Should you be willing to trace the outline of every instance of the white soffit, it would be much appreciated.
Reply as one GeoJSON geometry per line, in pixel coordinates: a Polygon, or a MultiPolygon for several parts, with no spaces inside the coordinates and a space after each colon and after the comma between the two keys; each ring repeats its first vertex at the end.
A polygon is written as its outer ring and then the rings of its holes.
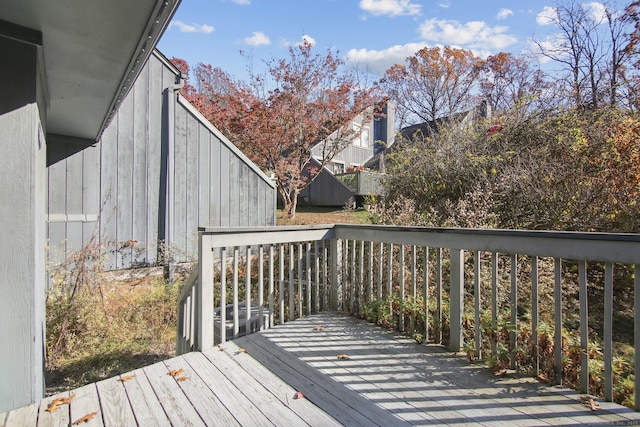
{"type": "Polygon", "coordinates": [[[4,0],[0,12],[0,20],[42,33],[42,55],[48,105],[46,126],[47,133],[91,140],[97,140],[153,50],[179,4],[181,0],[4,0]]]}

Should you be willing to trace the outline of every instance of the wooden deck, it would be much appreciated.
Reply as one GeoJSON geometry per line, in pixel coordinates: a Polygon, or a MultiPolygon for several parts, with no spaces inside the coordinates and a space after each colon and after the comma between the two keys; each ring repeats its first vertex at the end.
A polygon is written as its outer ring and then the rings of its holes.
{"type": "Polygon", "coordinates": [[[76,394],[70,404],[50,413],[45,409],[57,396],[50,397],[36,404],[0,415],[0,426],[65,426],[95,412],[95,416],[83,426],[173,425],[316,426],[476,425],[640,425],[640,414],[615,404],[600,402],[600,409],[593,412],[581,403],[579,393],[557,387],[546,387],[535,380],[513,376],[496,377],[483,368],[469,364],[464,356],[454,355],[436,346],[418,345],[406,338],[345,316],[336,314],[319,314],[229,342],[203,353],[191,353],[74,390],[63,395],[76,394]],[[171,377],[168,372],[183,369],[177,377],[171,377]],[[293,398],[300,391],[305,398],[293,398]],[[118,381],[133,375],[128,381],[118,381]]]}

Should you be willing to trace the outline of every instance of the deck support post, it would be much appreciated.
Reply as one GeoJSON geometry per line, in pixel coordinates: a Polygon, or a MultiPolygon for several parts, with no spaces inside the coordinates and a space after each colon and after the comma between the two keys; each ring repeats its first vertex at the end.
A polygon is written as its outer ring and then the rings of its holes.
{"type": "Polygon", "coordinates": [[[330,240],[330,257],[331,261],[330,268],[331,285],[330,300],[330,308],[333,310],[339,310],[342,305],[342,297],[341,299],[342,292],[342,242],[338,239],[334,238],[330,240]]]}
{"type": "Polygon", "coordinates": [[[463,343],[463,333],[462,326],[463,322],[464,304],[464,251],[459,249],[451,249],[450,262],[450,339],[449,350],[456,352],[462,351],[463,343]]]}
{"type": "Polygon", "coordinates": [[[197,350],[203,351],[213,347],[214,339],[213,335],[214,327],[213,316],[214,318],[213,293],[213,265],[212,236],[200,233],[198,266],[199,270],[199,277],[196,294],[197,298],[196,311],[197,309],[197,350]]]}

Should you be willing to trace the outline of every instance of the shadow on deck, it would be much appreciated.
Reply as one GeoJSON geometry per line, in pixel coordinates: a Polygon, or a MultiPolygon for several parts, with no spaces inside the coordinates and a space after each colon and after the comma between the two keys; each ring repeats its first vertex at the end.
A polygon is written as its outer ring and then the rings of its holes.
{"type": "Polygon", "coordinates": [[[335,425],[364,426],[427,425],[554,425],[573,424],[596,425],[640,425],[640,414],[615,404],[600,401],[601,409],[592,411],[582,404],[578,393],[560,387],[548,387],[532,379],[513,376],[496,377],[483,367],[470,365],[464,357],[450,353],[437,346],[418,345],[409,339],[344,315],[324,313],[311,316],[229,342],[202,353],[193,352],[66,393],[76,395],[69,405],[63,405],[56,411],[47,413],[46,408],[57,396],[49,397],[40,403],[0,415],[0,425],[10,427],[21,425],[68,425],[95,411],[95,416],[86,425],[124,426],[129,425],[243,425],[322,426],[335,425]],[[170,370],[184,369],[177,377],[167,375],[170,370]],[[301,399],[293,399],[297,391],[305,396],[301,399]]]}

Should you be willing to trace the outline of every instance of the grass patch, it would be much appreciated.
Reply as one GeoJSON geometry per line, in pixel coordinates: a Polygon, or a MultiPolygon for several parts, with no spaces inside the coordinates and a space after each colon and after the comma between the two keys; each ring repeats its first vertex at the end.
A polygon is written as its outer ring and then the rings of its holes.
{"type": "Polygon", "coordinates": [[[285,213],[282,209],[278,209],[276,213],[276,224],[280,226],[283,225],[304,225],[327,224],[334,224],[338,223],[345,224],[371,224],[370,212],[360,209],[355,210],[331,207],[312,207],[300,206],[296,212],[296,217],[292,220],[286,217],[285,213]]]}

